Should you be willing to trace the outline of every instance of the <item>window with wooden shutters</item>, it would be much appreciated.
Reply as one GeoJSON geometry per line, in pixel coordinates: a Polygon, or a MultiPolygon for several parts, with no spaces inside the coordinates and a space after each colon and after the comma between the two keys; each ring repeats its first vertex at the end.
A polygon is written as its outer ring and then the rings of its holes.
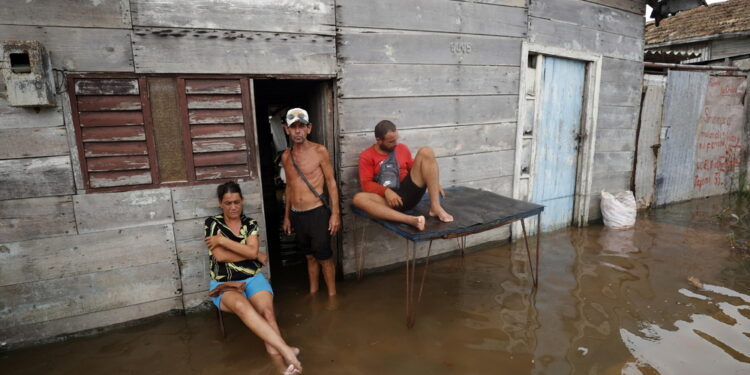
{"type": "Polygon", "coordinates": [[[218,180],[223,180],[257,176],[255,150],[247,145],[256,145],[251,96],[251,80],[246,78],[183,78],[171,76],[123,76],[111,77],[90,74],[71,76],[69,90],[84,181],[87,189],[122,190],[218,180]]]}
{"type": "Polygon", "coordinates": [[[153,135],[150,125],[150,115],[144,80],[136,78],[73,78],[71,88],[71,100],[78,144],[80,160],[83,171],[84,182],[87,188],[105,188],[140,185],[150,185],[159,180],[154,161],[155,156],[153,135]]]}
{"type": "Polygon", "coordinates": [[[251,108],[250,81],[246,79],[194,79],[187,78],[178,80],[178,91],[180,92],[183,111],[185,157],[188,163],[188,174],[190,179],[203,180],[234,178],[255,175],[254,151],[248,149],[247,145],[254,145],[254,128],[251,108]]]}

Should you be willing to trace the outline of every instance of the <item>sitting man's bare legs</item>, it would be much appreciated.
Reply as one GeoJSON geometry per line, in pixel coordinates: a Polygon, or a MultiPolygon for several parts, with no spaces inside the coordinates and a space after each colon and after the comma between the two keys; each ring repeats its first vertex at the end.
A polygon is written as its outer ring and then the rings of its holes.
{"type": "Polygon", "coordinates": [[[384,198],[374,193],[360,192],[353,197],[353,204],[371,216],[380,219],[408,224],[415,227],[419,230],[424,230],[425,226],[425,220],[424,216],[413,216],[405,214],[394,209],[389,206],[384,198]]]}
{"type": "MultiPolygon", "coordinates": [[[[247,327],[265,342],[269,346],[277,352],[283,357],[287,364],[291,365],[301,371],[302,367],[300,362],[297,357],[299,349],[289,346],[283,339],[279,333],[278,327],[273,316],[273,325],[262,315],[257,310],[253,303],[246,298],[244,294],[232,291],[228,291],[223,294],[221,300],[221,310],[227,312],[231,312],[237,315],[247,327]]],[[[269,315],[269,310],[264,308],[265,315],[269,315]]],[[[263,301],[259,301],[260,305],[264,307],[263,301]]],[[[270,316],[274,315],[271,308],[270,316]]],[[[255,294],[254,297],[263,292],[261,292],[255,294]]]]}
{"type": "Polygon", "coordinates": [[[444,193],[439,183],[439,168],[433,150],[429,147],[421,147],[418,151],[415,157],[413,167],[410,172],[410,175],[414,184],[421,188],[426,185],[430,199],[430,208],[429,215],[438,217],[443,222],[452,222],[454,217],[444,210],[440,203],[440,195],[444,193]]]}

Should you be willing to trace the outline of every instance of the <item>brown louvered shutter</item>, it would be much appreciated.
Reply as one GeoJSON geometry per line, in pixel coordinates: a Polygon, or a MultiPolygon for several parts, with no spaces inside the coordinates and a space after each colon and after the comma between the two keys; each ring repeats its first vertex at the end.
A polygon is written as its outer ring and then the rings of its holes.
{"type": "Polygon", "coordinates": [[[188,160],[188,172],[192,180],[208,180],[251,176],[255,176],[254,151],[248,149],[248,144],[254,145],[254,132],[250,95],[249,79],[179,79],[178,85],[184,110],[183,114],[185,155],[188,160]]]}
{"type": "Polygon", "coordinates": [[[150,127],[150,117],[147,96],[144,90],[145,82],[136,78],[73,78],[71,101],[83,174],[87,188],[106,188],[139,185],[149,185],[157,182],[158,178],[154,162],[155,158],[153,132],[150,127]]]}

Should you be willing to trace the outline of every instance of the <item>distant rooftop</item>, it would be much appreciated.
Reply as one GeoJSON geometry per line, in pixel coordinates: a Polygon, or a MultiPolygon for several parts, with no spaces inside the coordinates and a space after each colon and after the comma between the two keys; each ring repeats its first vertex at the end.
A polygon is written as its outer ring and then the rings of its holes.
{"type": "Polygon", "coordinates": [[[655,44],[698,37],[739,32],[750,30],[750,0],[729,0],[724,2],[703,6],[679,13],[674,16],[662,20],[657,28],[653,21],[646,23],[645,38],[646,45],[655,44]]]}

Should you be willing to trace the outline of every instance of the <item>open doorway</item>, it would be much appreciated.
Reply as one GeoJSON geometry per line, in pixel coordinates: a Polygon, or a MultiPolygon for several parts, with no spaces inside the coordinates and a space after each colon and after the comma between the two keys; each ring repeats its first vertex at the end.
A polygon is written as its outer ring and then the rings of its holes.
{"type": "MultiPolygon", "coordinates": [[[[294,237],[286,234],[281,230],[284,212],[284,191],[286,184],[281,162],[281,153],[287,148],[288,140],[282,127],[287,110],[298,106],[307,110],[314,128],[307,139],[327,146],[335,166],[333,150],[333,95],[332,82],[328,80],[299,80],[255,79],[254,84],[254,95],[262,188],[269,256],[274,288],[281,287],[302,291],[306,290],[308,281],[305,257],[295,248],[294,237]]],[[[336,246],[333,242],[334,259],[338,259],[336,246]]]]}

